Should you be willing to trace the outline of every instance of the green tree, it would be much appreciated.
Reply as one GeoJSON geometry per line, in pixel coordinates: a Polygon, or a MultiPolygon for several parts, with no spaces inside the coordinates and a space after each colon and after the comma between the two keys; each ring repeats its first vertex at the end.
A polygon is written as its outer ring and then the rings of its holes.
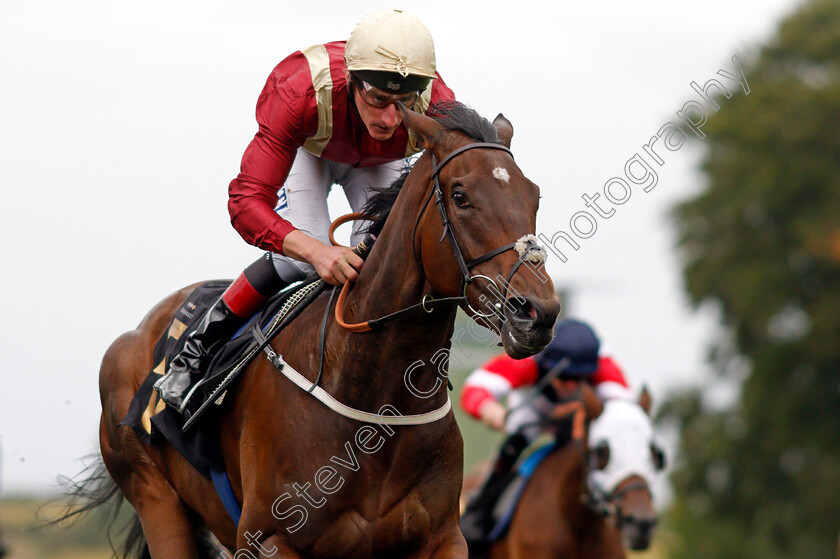
{"type": "Polygon", "coordinates": [[[683,435],[674,477],[675,499],[670,519],[682,542],[674,557],[759,559],[835,557],[840,523],[840,161],[840,1],[816,0],[807,2],[781,24],[774,39],[743,66],[751,88],[750,95],[716,99],[722,108],[706,123],[702,169],[708,183],[700,194],[674,209],[686,287],[695,305],[710,303],[719,308],[725,334],[710,354],[719,381],[740,384],[737,402],[724,410],[710,402],[708,390],[697,389],[670,397],[661,416],[681,423],[683,435]]]}

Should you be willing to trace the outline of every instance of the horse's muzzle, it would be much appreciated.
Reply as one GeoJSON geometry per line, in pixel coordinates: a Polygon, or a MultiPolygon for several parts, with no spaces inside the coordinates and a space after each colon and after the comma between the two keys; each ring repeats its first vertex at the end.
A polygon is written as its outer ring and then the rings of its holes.
{"type": "Polygon", "coordinates": [[[504,319],[501,329],[502,342],[507,354],[516,359],[521,359],[538,353],[551,341],[553,333],[553,327],[561,307],[558,299],[540,300],[516,295],[505,300],[504,311],[504,319]]]}
{"type": "Polygon", "coordinates": [[[632,516],[622,516],[620,523],[621,527],[620,529],[623,542],[626,547],[634,551],[642,551],[649,548],[658,519],[654,518],[639,518],[632,516]]]}

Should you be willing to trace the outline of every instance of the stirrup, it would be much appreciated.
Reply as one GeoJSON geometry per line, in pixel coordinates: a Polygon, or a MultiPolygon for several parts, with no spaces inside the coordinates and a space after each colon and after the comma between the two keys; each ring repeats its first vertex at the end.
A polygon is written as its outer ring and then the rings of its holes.
{"type": "Polygon", "coordinates": [[[192,415],[192,411],[187,410],[187,406],[193,396],[198,388],[204,383],[203,379],[195,383],[183,397],[182,399],[182,403],[178,409],[178,413],[182,415],[187,419],[192,415]]]}

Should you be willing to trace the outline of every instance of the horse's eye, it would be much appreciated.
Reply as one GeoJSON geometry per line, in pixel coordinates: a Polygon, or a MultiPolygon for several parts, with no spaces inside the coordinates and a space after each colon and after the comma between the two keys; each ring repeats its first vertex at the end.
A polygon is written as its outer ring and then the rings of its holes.
{"type": "Polygon", "coordinates": [[[610,449],[608,443],[605,441],[600,441],[597,445],[590,449],[589,456],[590,467],[594,470],[604,470],[608,465],[610,457],[610,449]]]}
{"type": "Polygon", "coordinates": [[[468,200],[462,192],[454,191],[451,196],[456,205],[460,208],[465,208],[469,206],[468,200]]]}
{"type": "Polygon", "coordinates": [[[666,459],[664,451],[655,443],[651,442],[650,447],[654,468],[658,471],[664,470],[666,464],[666,459]]]}

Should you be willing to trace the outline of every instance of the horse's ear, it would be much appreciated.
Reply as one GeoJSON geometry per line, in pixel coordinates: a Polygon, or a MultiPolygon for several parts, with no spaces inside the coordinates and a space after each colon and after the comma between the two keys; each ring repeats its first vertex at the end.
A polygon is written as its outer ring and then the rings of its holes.
{"type": "Polygon", "coordinates": [[[652,398],[648,390],[646,385],[643,385],[641,393],[639,397],[638,403],[640,407],[644,410],[647,415],[651,415],[650,414],[652,407],[652,398]]]}
{"type": "Polygon", "coordinates": [[[404,105],[398,102],[398,106],[402,112],[404,122],[408,128],[412,130],[417,136],[422,148],[433,148],[443,128],[436,120],[411,110],[406,109],[404,105]]]}
{"type": "Polygon", "coordinates": [[[600,398],[596,394],[593,388],[586,382],[580,382],[580,388],[581,400],[582,400],[586,413],[586,418],[590,421],[595,419],[600,416],[604,409],[604,405],[600,398]]]}
{"type": "Polygon", "coordinates": [[[509,120],[507,120],[502,113],[499,113],[494,120],[493,124],[496,128],[500,139],[506,147],[510,148],[513,132],[513,127],[509,120]]]}

